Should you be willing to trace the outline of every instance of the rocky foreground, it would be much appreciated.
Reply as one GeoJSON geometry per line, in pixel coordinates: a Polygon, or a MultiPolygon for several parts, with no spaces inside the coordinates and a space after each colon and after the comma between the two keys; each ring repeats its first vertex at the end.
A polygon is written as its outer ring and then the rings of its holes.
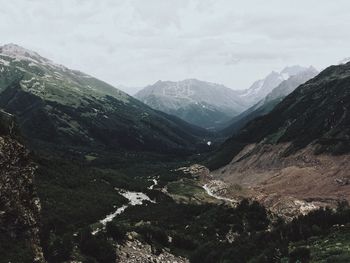
{"type": "MultiPolygon", "coordinates": [[[[40,203],[39,199],[36,195],[33,185],[34,173],[36,168],[34,164],[31,160],[28,152],[24,146],[13,138],[16,137],[14,129],[15,125],[10,114],[0,111],[0,204],[0,230],[1,242],[5,242],[24,243],[26,247],[30,247],[30,254],[32,254],[33,262],[44,262],[43,255],[39,239],[39,223],[40,203]]],[[[20,247],[19,250],[11,253],[22,253],[20,247]]],[[[0,253],[10,253],[9,251],[4,251],[0,253]]],[[[1,244],[3,248],[7,244],[1,244]]],[[[6,258],[6,254],[1,256],[6,258]]]]}
{"type": "Polygon", "coordinates": [[[117,262],[130,263],[190,263],[187,259],[180,257],[175,256],[165,249],[158,250],[154,248],[150,245],[145,243],[140,242],[139,240],[135,239],[133,234],[137,233],[128,233],[128,240],[122,245],[118,245],[118,249],[119,261],[117,262]]]}

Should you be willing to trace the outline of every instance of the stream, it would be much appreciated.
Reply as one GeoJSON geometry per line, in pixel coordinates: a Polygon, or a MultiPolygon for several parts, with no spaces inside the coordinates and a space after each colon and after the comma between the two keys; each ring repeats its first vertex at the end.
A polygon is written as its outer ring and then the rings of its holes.
{"type": "Polygon", "coordinates": [[[205,190],[208,195],[219,200],[221,200],[231,202],[237,202],[237,200],[224,197],[218,195],[214,193],[210,187],[206,184],[203,186],[202,186],[204,190],[205,190]]]}
{"type": "MultiPolygon", "coordinates": [[[[142,205],[144,201],[148,201],[152,203],[156,203],[154,201],[150,199],[147,195],[141,192],[136,192],[128,191],[123,189],[115,188],[116,191],[121,195],[125,197],[129,201],[128,204],[122,206],[116,209],[113,213],[109,214],[103,219],[98,222],[103,225],[101,226],[103,227],[98,228],[91,233],[94,235],[100,231],[105,227],[107,223],[112,221],[115,217],[123,213],[129,206],[142,205]]],[[[157,180],[153,179],[154,184],[149,187],[149,189],[153,189],[154,186],[158,184],[157,180]]]]}
{"type": "Polygon", "coordinates": [[[153,189],[157,184],[158,186],[158,182],[157,179],[152,179],[153,183],[149,188],[148,186],[148,189],[153,190],[153,189]]]}

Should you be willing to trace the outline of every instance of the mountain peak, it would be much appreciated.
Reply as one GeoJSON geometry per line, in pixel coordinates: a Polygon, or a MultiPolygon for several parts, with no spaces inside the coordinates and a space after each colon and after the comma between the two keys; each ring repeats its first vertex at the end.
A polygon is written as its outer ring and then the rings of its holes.
{"type": "Polygon", "coordinates": [[[153,108],[178,117],[192,124],[208,129],[215,129],[231,118],[244,110],[246,106],[239,97],[237,92],[220,84],[213,83],[200,80],[193,78],[177,81],[158,81],[154,84],[146,87],[135,94],[135,97],[153,108]]]}
{"type": "Polygon", "coordinates": [[[293,66],[288,66],[284,68],[281,72],[281,74],[287,74],[289,76],[293,76],[298,74],[306,70],[307,70],[307,68],[299,65],[291,65],[293,66]]]}
{"type": "Polygon", "coordinates": [[[346,64],[350,62],[350,57],[347,57],[338,62],[339,65],[346,64]]]}
{"type": "Polygon", "coordinates": [[[37,62],[49,62],[49,60],[40,56],[39,54],[33,51],[27,49],[16,44],[10,43],[4,45],[0,47],[0,54],[1,54],[14,58],[21,60],[22,59],[29,60],[33,60],[37,62]]]}

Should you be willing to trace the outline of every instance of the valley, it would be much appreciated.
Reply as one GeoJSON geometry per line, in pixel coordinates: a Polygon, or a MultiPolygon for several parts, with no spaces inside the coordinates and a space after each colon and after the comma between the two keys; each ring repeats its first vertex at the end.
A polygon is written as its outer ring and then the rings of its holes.
{"type": "Polygon", "coordinates": [[[350,63],[330,67],[318,74],[313,68],[287,67],[280,72],[273,72],[246,91],[236,92],[220,85],[192,79],[178,82],[158,82],[140,91],[136,97],[150,93],[158,94],[152,99],[176,110],[161,112],[161,108],[151,107],[106,83],[85,74],[54,63],[36,53],[13,44],[0,47],[0,108],[0,163],[2,196],[0,220],[10,226],[9,230],[2,227],[1,262],[91,262],[95,263],[128,262],[184,262],[188,263],[241,262],[320,262],[337,257],[349,261],[347,236],[350,222],[349,193],[349,89],[350,63]],[[177,112],[179,106],[194,107],[191,116],[198,117],[194,112],[201,113],[201,121],[188,120],[177,112]],[[209,104],[209,99],[218,96],[219,105],[209,104]],[[323,247],[328,247],[332,254],[318,253],[323,247]],[[199,94],[207,99],[198,106],[199,94]],[[9,250],[6,240],[13,240],[14,245],[9,250]],[[324,239],[331,240],[329,245],[324,243],[324,239]],[[202,116],[209,117],[203,122],[202,116]]]}

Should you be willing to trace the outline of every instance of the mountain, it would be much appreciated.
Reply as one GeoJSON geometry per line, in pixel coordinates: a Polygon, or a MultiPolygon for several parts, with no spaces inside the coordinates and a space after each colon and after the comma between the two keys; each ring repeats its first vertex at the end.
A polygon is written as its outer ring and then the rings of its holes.
{"type": "Polygon", "coordinates": [[[347,57],[338,62],[338,64],[345,64],[349,62],[350,62],[350,57],[347,57]]]}
{"type": "Polygon", "coordinates": [[[342,65],[331,66],[312,79],[300,86],[275,107],[271,112],[250,122],[238,133],[225,142],[222,147],[208,163],[209,167],[215,170],[212,177],[224,181],[238,190],[233,194],[249,196],[261,201],[270,208],[281,211],[298,205],[303,212],[311,210],[323,205],[334,205],[341,200],[349,200],[350,189],[349,185],[350,137],[350,88],[350,63],[342,65]]]}
{"type": "Polygon", "coordinates": [[[263,79],[255,81],[252,86],[245,90],[241,91],[240,98],[246,102],[250,106],[254,105],[264,98],[276,87],[280,84],[285,80],[306,70],[306,68],[296,65],[284,68],[281,72],[274,71],[269,74],[263,79]]]}
{"type": "Polygon", "coordinates": [[[238,96],[239,93],[222,85],[202,81],[194,79],[188,79],[179,82],[165,81],[159,81],[152,85],[146,87],[142,90],[136,93],[135,97],[153,108],[176,116],[192,124],[208,129],[214,129],[241,112],[246,108],[246,104],[238,96]]]}
{"type": "Polygon", "coordinates": [[[292,69],[288,70],[290,77],[282,82],[275,88],[264,98],[254,105],[242,113],[235,117],[231,120],[229,125],[220,132],[225,136],[231,136],[236,133],[244,126],[250,121],[258,117],[266,114],[270,112],[278,103],[282,101],[284,97],[291,93],[293,91],[300,85],[304,83],[317,75],[318,71],[314,68],[312,66],[308,68],[294,67],[285,68],[282,72],[286,72],[286,69],[292,69]]]}
{"type": "Polygon", "coordinates": [[[177,151],[194,151],[208,133],[201,129],[172,116],[153,110],[134,98],[104,82],[78,71],[69,69],[61,65],[56,64],[36,53],[13,44],[0,47],[0,107],[13,114],[17,117],[20,128],[25,138],[36,147],[77,148],[89,151],[89,149],[113,151],[134,150],[162,152],[177,151]]]}

